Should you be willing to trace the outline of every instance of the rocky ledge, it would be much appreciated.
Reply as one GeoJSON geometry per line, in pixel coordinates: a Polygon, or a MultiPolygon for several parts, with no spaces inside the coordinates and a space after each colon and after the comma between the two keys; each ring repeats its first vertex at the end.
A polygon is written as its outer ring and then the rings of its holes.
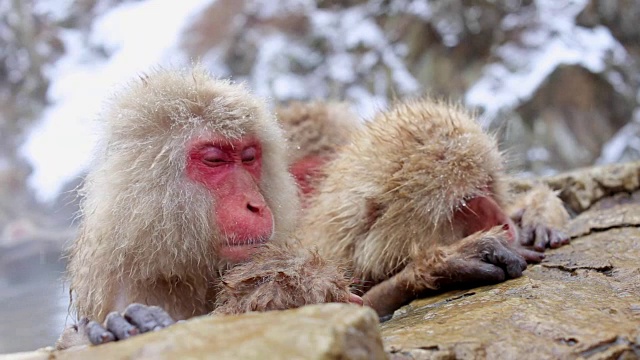
{"type": "MultiPolygon", "coordinates": [[[[351,305],[327,304],[280,312],[256,313],[218,318],[200,317],[158,332],[142,335],[124,342],[63,352],[45,349],[34,352],[0,356],[2,360],[31,359],[204,358],[227,359],[376,359],[380,358],[405,359],[640,359],[640,162],[580,170],[540,180],[557,190],[575,217],[566,229],[572,239],[571,245],[549,251],[541,264],[530,266],[523,277],[492,286],[450,292],[416,301],[396,312],[391,320],[379,325],[372,310],[351,305]]],[[[534,181],[513,180],[512,191],[526,190],[534,181]]]]}
{"type": "MultiPolygon", "coordinates": [[[[640,162],[580,170],[540,180],[559,191],[562,199],[576,215],[566,230],[573,240],[570,245],[549,252],[541,264],[530,266],[523,277],[495,285],[468,290],[451,292],[416,301],[395,313],[394,318],[380,326],[385,349],[393,359],[640,359],[640,162]]],[[[527,190],[532,181],[514,181],[514,189],[527,190]]]]}

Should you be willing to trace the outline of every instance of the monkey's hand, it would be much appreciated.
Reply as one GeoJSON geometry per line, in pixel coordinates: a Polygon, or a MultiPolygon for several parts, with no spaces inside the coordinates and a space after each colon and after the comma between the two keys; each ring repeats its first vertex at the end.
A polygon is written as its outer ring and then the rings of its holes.
{"type": "Polygon", "coordinates": [[[469,236],[457,243],[439,250],[430,258],[416,264],[415,276],[418,281],[425,276],[421,274],[429,274],[428,280],[433,279],[433,285],[428,281],[423,281],[425,286],[415,290],[422,291],[441,288],[459,284],[470,284],[470,285],[502,282],[507,279],[520,277],[527,266],[527,262],[539,262],[544,258],[544,254],[523,248],[510,243],[508,234],[498,226],[488,231],[476,233],[469,236]]]}
{"type": "Polygon", "coordinates": [[[524,246],[533,247],[534,250],[542,252],[547,248],[557,248],[570,242],[569,237],[562,232],[561,230],[569,220],[569,215],[562,202],[557,196],[555,192],[545,185],[539,185],[535,186],[525,194],[520,196],[512,207],[511,217],[521,230],[519,236],[519,243],[524,246]]]}
{"type": "Polygon", "coordinates": [[[498,226],[490,230],[470,235],[454,245],[438,248],[430,254],[420,259],[415,259],[400,272],[384,282],[376,285],[363,296],[364,304],[373,307],[381,317],[388,315],[403,305],[423,295],[424,293],[449,287],[453,285],[473,285],[502,282],[507,279],[520,277],[527,266],[526,258],[539,261],[543,258],[543,254],[511,245],[508,240],[508,234],[498,226]]]}
{"type": "Polygon", "coordinates": [[[310,304],[333,302],[349,302],[362,305],[362,298],[349,292],[351,282],[346,276],[343,268],[325,259],[321,258],[317,252],[305,249],[300,246],[276,245],[272,244],[261,249],[251,261],[232,268],[223,275],[222,284],[217,295],[217,304],[214,314],[236,314],[252,311],[284,310],[310,304]]]}
{"type": "Polygon", "coordinates": [[[542,252],[547,248],[556,248],[570,243],[570,239],[565,233],[560,230],[541,223],[532,224],[521,226],[521,231],[519,237],[520,244],[527,247],[533,247],[534,250],[542,252]]]}
{"type": "Polygon", "coordinates": [[[94,321],[81,320],[79,326],[85,327],[83,330],[86,334],[91,344],[96,345],[114,341],[123,340],[142,333],[159,330],[175,323],[171,316],[158,306],[149,306],[136,303],[129,305],[122,314],[115,312],[108,314],[104,324],[100,324],[94,321]]]}

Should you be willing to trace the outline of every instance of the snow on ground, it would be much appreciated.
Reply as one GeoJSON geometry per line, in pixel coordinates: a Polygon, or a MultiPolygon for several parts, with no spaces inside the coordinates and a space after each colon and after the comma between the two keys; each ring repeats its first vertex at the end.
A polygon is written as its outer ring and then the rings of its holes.
{"type": "Polygon", "coordinates": [[[189,61],[176,46],[183,28],[188,24],[190,16],[216,0],[147,0],[133,3],[124,3],[111,9],[96,20],[89,34],[82,33],[76,30],[64,30],[62,36],[67,52],[47,73],[51,83],[47,97],[51,104],[44,112],[39,122],[33,129],[21,151],[35,169],[28,183],[36,192],[37,197],[43,201],[51,201],[57,196],[64,184],[77,176],[85,169],[93,153],[96,142],[97,124],[94,120],[104,99],[114,90],[114,86],[135,76],[154,66],[182,64],[189,61]],[[109,55],[108,59],[100,55],[100,51],[104,51],[109,55]]]}

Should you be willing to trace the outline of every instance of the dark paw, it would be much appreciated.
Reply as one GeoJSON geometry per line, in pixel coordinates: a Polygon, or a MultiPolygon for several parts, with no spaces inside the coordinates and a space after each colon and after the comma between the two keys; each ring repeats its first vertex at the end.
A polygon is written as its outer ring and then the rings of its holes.
{"type": "Polygon", "coordinates": [[[435,275],[440,278],[439,284],[448,285],[454,283],[494,283],[501,282],[509,278],[516,278],[521,276],[527,265],[527,261],[520,251],[508,243],[503,233],[487,233],[480,236],[473,236],[465,239],[457,248],[454,253],[448,256],[443,270],[435,275]]]}
{"type": "Polygon", "coordinates": [[[543,251],[547,248],[557,248],[564,245],[569,244],[570,240],[569,237],[562,232],[543,225],[532,225],[523,227],[520,238],[520,243],[525,246],[532,246],[535,251],[543,251]]]}
{"type": "MultiPolygon", "coordinates": [[[[496,280],[501,281],[505,278],[515,278],[520,277],[527,266],[527,263],[524,257],[515,249],[505,241],[495,238],[482,239],[483,241],[480,259],[484,264],[485,269],[489,265],[499,269],[503,272],[502,279],[495,276],[496,280]]],[[[498,273],[495,270],[493,272],[498,273]]]]}
{"type": "Polygon", "coordinates": [[[132,304],[127,307],[123,313],[113,312],[108,315],[103,326],[93,320],[85,324],[86,329],[90,342],[94,345],[102,344],[113,341],[123,340],[141,333],[158,330],[176,323],[164,310],[156,306],[148,306],[140,304],[132,304]]]}

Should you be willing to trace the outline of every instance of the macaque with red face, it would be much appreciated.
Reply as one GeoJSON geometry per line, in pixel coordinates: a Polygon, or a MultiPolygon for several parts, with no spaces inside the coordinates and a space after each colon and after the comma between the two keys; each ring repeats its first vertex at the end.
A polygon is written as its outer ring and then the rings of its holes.
{"type": "MultiPolygon", "coordinates": [[[[289,268],[293,257],[306,269],[339,278],[322,288],[322,295],[310,294],[295,299],[287,294],[270,304],[243,304],[243,309],[262,310],[293,307],[316,301],[359,301],[358,297],[351,295],[339,267],[328,261],[319,262],[305,249],[283,246],[293,230],[299,208],[296,183],[289,173],[283,133],[275,118],[267,112],[262,101],[249,94],[244,87],[213,78],[198,66],[192,70],[158,70],[130,84],[114,97],[101,117],[105,125],[102,151],[86,179],[81,192],[84,197],[81,207],[82,220],[79,236],[70,248],[68,271],[73,309],[81,321],[64,332],[57,346],[63,348],[86,342],[101,343],[166,326],[177,320],[211,313],[220,301],[221,276],[234,265],[248,261],[259,251],[283,253],[282,261],[270,261],[268,269],[289,268]]],[[[226,305],[225,312],[239,312],[231,305],[226,305]]],[[[325,277],[308,281],[326,281],[325,277]]]]}
{"type": "Polygon", "coordinates": [[[528,262],[540,262],[545,247],[556,247],[568,243],[568,238],[559,232],[569,216],[551,189],[540,187],[514,203],[505,190],[502,158],[495,140],[484,132],[471,114],[457,106],[437,101],[423,100],[400,102],[388,111],[379,114],[361,130],[351,135],[351,143],[340,150],[335,159],[323,167],[325,177],[311,199],[297,236],[308,246],[319,246],[321,256],[350,264],[350,270],[361,285],[365,304],[371,306],[382,316],[388,315],[405,303],[433,291],[455,286],[497,282],[520,276],[528,262]]]}
{"type": "Polygon", "coordinates": [[[282,125],[289,145],[289,153],[290,170],[297,182],[302,194],[303,202],[312,194],[313,190],[323,178],[322,168],[329,161],[334,158],[337,151],[343,146],[349,143],[351,135],[361,127],[360,119],[349,108],[347,104],[334,102],[321,102],[317,101],[308,103],[294,102],[276,109],[277,118],[282,125]]]}

